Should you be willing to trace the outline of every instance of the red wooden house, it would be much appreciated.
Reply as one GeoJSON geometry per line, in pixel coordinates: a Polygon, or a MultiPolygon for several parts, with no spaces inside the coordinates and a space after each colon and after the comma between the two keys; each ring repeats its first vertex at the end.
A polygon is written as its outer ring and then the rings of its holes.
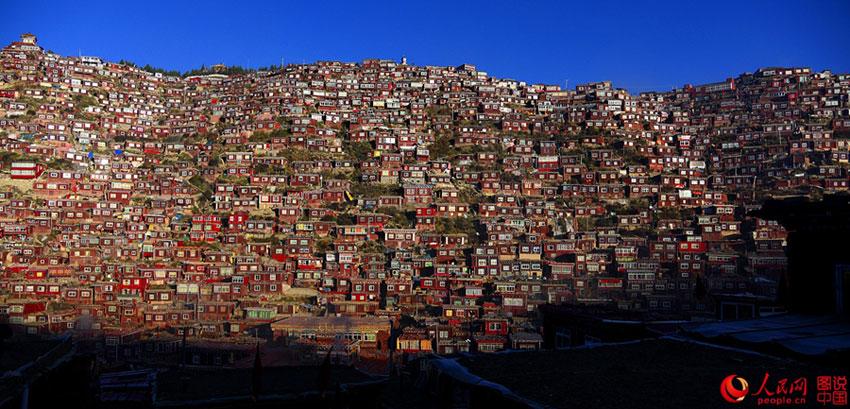
{"type": "Polygon", "coordinates": [[[46,169],[43,165],[32,162],[13,162],[11,166],[11,173],[10,177],[13,179],[34,179],[39,177],[46,169]]]}

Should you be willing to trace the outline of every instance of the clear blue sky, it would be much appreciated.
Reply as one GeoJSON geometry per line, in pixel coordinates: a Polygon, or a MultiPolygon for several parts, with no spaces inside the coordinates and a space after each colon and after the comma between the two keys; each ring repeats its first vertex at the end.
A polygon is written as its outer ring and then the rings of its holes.
{"type": "Polygon", "coordinates": [[[713,82],[764,66],[802,66],[850,73],[850,0],[767,1],[661,0],[652,2],[624,1],[446,1],[355,2],[351,1],[184,1],[0,1],[0,43],[12,42],[22,31],[35,33],[43,47],[64,55],[94,55],[117,61],[123,59],[180,71],[216,63],[256,67],[285,62],[296,63],[329,60],[360,61],[365,58],[399,59],[404,54],[413,64],[454,65],[468,62],[493,75],[538,83],[574,84],[605,79],[630,90],[667,89],[687,83],[713,82]]]}

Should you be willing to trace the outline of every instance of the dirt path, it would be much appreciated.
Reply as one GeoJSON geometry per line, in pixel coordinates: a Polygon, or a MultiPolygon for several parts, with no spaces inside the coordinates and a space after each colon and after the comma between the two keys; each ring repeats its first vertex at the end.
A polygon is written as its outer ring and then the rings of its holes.
{"type": "Polygon", "coordinates": [[[4,191],[9,187],[15,187],[23,192],[29,192],[33,189],[34,180],[16,179],[10,179],[8,175],[0,176],[0,187],[2,187],[4,191]]]}

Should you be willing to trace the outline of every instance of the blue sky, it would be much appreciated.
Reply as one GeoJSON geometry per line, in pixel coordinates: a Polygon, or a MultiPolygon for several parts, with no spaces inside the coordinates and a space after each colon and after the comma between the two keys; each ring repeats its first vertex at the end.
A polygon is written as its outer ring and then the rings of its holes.
{"type": "Polygon", "coordinates": [[[37,34],[41,46],[64,55],[96,55],[111,60],[125,59],[168,69],[184,70],[217,63],[257,67],[284,62],[295,63],[329,60],[360,61],[366,58],[399,59],[404,54],[412,64],[451,65],[470,63],[493,75],[537,83],[574,84],[611,79],[618,86],[637,91],[716,81],[764,66],[802,66],[850,73],[850,0],[696,1],[681,0],[637,1],[440,1],[356,2],[352,1],[262,2],[249,0],[188,2],[178,1],[10,1],[0,0],[0,43],[12,42],[22,31],[37,34]]]}

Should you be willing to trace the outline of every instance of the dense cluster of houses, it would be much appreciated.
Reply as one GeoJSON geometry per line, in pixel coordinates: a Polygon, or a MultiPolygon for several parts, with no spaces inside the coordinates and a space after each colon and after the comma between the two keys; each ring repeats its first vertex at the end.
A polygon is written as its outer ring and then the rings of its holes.
{"type": "Polygon", "coordinates": [[[0,319],[31,333],[106,334],[113,344],[159,339],[170,333],[214,340],[239,339],[263,326],[291,344],[336,351],[342,360],[364,351],[450,352],[540,348],[538,307],[544,304],[601,304],[658,317],[690,318],[715,314],[717,297],[735,294],[774,300],[784,282],[786,232],[778,223],[747,216],[768,197],[848,190],[850,150],[850,75],[799,68],[765,68],[720,82],[633,95],[606,82],[577,85],[574,89],[495,78],[471,65],[447,67],[409,65],[406,61],[320,62],[228,75],[220,66],[206,74],[177,78],[91,57],[64,57],[40,48],[34,35],[26,34],[0,51],[0,319]]]}

